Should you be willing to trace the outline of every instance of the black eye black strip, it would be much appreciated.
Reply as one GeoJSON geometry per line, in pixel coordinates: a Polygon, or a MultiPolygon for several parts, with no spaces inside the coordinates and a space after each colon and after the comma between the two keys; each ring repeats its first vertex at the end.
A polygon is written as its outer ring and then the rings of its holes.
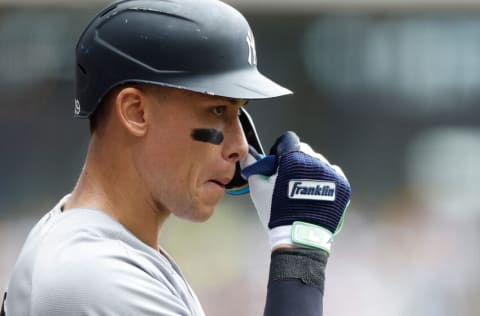
{"type": "Polygon", "coordinates": [[[203,129],[199,128],[197,129],[193,129],[191,135],[191,137],[195,140],[203,142],[211,143],[216,145],[220,145],[223,141],[224,137],[222,132],[214,129],[203,129]]]}

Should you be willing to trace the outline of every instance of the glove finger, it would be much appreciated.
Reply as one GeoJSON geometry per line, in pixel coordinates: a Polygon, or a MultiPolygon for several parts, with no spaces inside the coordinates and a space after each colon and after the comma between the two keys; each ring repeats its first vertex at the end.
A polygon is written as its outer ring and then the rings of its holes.
{"type": "Polygon", "coordinates": [[[246,167],[241,171],[241,175],[247,180],[251,175],[258,174],[268,176],[275,174],[277,167],[277,160],[276,156],[270,155],[264,157],[256,162],[246,167]]]}
{"type": "Polygon", "coordinates": [[[300,145],[300,151],[313,157],[316,158],[330,166],[341,176],[345,179],[347,179],[347,178],[342,169],[337,165],[333,165],[321,154],[316,152],[312,149],[310,145],[307,144],[302,142],[300,145]]]}
{"type": "Polygon", "coordinates": [[[332,165],[332,168],[341,176],[345,179],[347,179],[347,178],[342,169],[337,165],[332,165]]]}
{"type": "Polygon", "coordinates": [[[312,149],[310,145],[307,144],[302,142],[301,144],[300,142],[300,151],[303,152],[308,155],[320,160],[328,165],[331,165],[329,161],[321,154],[316,152],[312,149]]]}
{"type": "Polygon", "coordinates": [[[278,138],[272,147],[270,151],[270,155],[280,156],[290,152],[297,151],[299,150],[300,146],[300,140],[298,136],[293,132],[289,131],[287,131],[278,138]]]}

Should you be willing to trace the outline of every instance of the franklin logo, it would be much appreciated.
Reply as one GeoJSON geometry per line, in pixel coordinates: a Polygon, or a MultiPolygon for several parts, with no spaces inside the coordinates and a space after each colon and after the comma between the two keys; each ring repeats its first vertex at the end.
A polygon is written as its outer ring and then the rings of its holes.
{"type": "Polygon", "coordinates": [[[289,180],[289,186],[288,197],[291,199],[316,200],[323,201],[335,201],[336,184],[333,182],[323,181],[301,180],[289,180]]]}
{"type": "Polygon", "coordinates": [[[255,41],[253,35],[253,34],[250,30],[246,38],[246,41],[248,45],[249,52],[248,59],[248,63],[251,65],[257,65],[257,58],[256,54],[255,41]]]}

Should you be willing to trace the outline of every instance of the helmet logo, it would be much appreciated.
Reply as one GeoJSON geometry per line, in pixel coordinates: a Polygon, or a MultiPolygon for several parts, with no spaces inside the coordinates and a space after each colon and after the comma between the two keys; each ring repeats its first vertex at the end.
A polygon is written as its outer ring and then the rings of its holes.
{"type": "Polygon", "coordinates": [[[78,99],[75,99],[75,103],[74,112],[75,115],[79,115],[80,113],[80,103],[78,99]]]}
{"type": "Polygon", "coordinates": [[[249,30],[247,35],[246,40],[248,46],[249,52],[248,59],[248,63],[251,65],[257,65],[257,58],[256,54],[255,41],[253,35],[253,33],[249,30]]]}

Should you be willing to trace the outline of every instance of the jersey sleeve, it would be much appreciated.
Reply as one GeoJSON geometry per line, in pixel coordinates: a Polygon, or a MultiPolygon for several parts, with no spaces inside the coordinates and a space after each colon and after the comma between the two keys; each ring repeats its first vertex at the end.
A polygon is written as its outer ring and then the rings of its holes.
{"type": "Polygon", "coordinates": [[[327,253],[321,250],[301,248],[288,248],[286,249],[277,249],[272,253],[266,303],[264,316],[291,316],[295,315],[310,316],[321,316],[323,313],[323,295],[324,289],[325,269],[328,257],[327,253]]]}
{"type": "Polygon", "coordinates": [[[67,316],[80,315],[96,316],[103,315],[156,315],[175,316],[192,315],[177,293],[174,287],[169,284],[167,276],[163,279],[156,276],[155,278],[134,261],[122,256],[74,256],[66,260],[58,260],[50,262],[51,266],[45,267],[45,262],[36,270],[32,290],[32,298],[31,315],[67,316]]]}

